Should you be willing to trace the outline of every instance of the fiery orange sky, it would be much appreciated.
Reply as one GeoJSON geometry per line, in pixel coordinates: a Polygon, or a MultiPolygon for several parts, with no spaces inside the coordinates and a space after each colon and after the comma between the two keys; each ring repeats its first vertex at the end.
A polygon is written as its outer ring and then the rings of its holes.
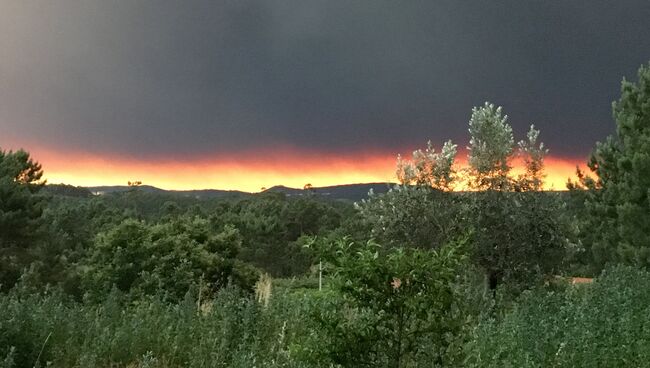
{"type": "MultiPolygon", "coordinates": [[[[396,154],[371,152],[346,155],[327,154],[283,150],[226,156],[208,157],[183,160],[166,159],[154,160],[143,160],[78,152],[65,152],[37,148],[28,149],[34,158],[42,164],[49,184],[62,183],[80,186],[126,185],[128,181],[140,180],[144,184],[172,190],[207,189],[222,189],[254,192],[277,185],[301,188],[308,182],[316,187],[342,184],[380,182],[394,182],[396,154]]],[[[574,177],[575,167],[584,164],[584,160],[568,159],[550,156],[546,161],[546,190],[564,190],[568,177],[574,177]]],[[[462,167],[465,155],[460,153],[458,167],[462,167]]]]}

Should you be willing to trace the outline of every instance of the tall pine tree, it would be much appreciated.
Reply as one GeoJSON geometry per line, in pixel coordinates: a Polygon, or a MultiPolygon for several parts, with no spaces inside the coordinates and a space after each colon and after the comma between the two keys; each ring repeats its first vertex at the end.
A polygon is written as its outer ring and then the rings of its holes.
{"type": "Polygon", "coordinates": [[[44,197],[37,194],[45,183],[41,179],[43,174],[41,166],[32,160],[27,152],[20,150],[14,152],[0,150],[0,288],[11,287],[20,274],[22,268],[27,267],[30,261],[30,252],[34,247],[34,243],[39,235],[44,202],[44,197]]]}
{"type": "Polygon", "coordinates": [[[579,183],[569,183],[569,187],[587,189],[585,202],[586,212],[584,220],[581,225],[584,243],[596,271],[602,269],[605,264],[622,262],[646,267],[650,266],[650,64],[640,67],[638,74],[638,82],[634,83],[623,80],[620,100],[613,103],[613,115],[616,122],[616,133],[597,145],[591,156],[588,166],[596,176],[595,180],[581,174],[579,183]]]}

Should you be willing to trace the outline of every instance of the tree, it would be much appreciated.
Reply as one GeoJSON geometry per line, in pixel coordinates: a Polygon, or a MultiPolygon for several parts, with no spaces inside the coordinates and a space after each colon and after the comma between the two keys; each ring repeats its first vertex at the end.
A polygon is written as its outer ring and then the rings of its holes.
{"type": "Polygon", "coordinates": [[[543,171],[544,160],[548,152],[543,143],[538,143],[539,132],[532,124],[525,138],[517,143],[517,151],[515,152],[513,133],[511,126],[507,122],[508,116],[502,114],[502,107],[497,107],[487,102],[481,107],[473,107],[472,114],[469,124],[470,142],[468,147],[469,179],[470,188],[477,190],[522,191],[538,191],[542,190],[544,176],[543,171]],[[524,166],[524,171],[517,179],[511,176],[511,162],[516,154],[523,158],[524,166]]]}
{"type": "Polygon", "coordinates": [[[30,238],[42,213],[44,198],[37,195],[45,183],[42,179],[43,172],[41,166],[30,158],[30,154],[22,150],[14,152],[8,152],[0,150],[0,246],[5,247],[10,246],[25,245],[25,240],[30,238]]]}
{"type": "Polygon", "coordinates": [[[489,286],[493,291],[504,282],[518,289],[524,288],[541,279],[544,275],[558,271],[564,257],[567,244],[564,225],[559,215],[562,205],[554,195],[542,193],[544,158],[548,151],[538,140],[540,132],[531,126],[526,139],[518,143],[518,153],[524,160],[525,172],[516,179],[511,174],[511,161],[515,154],[512,128],[507,122],[507,115],[502,115],[502,108],[486,102],[483,107],[474,107],[469,124],[470,139],[469,150],[469,185],[480,192],[472,194],[467,216],[474,230],[473,235],[474,244],[472,254],[473,261],[485,270],[489,286]]]}
{"type": "Polygon", "coordinates": [[[482,107],[473,107],[469,125],[470,134],[467,179],[471,193],[448,193],[454,186],[456,178],[454,167],[456,145],[450,141],[446,142],[440,153],[436,153],[430,142],[425,150],[416,150],[410,162],[398,156],[397,175],[401,184],[384,195],[374,196],[356,205],[362,219],[371,231],[370,236],[391,247],[409,246],[424,249],[437,249],[472,228],[472,261],[485,271],[490,288],[496,289],[503,281],[516,284],[517,288],[529,285],[545,274],[556,272],[563,258],[567,244],[565,224],[559,214],[563,206],[555,196],[542,193],[544,160],[548,150],[538,140],[540,132],[531,126],[526,139],[518,142],[518,152],[515,148],[513,132],[501,108],[487,102],[482,107]],[[511,164],[516,152],[522,157],[525,165],[525,172],[517,178],[512,175],[511,164]]]}
{"type": "Polygon", "coordinates": [[[396,174],[399,182],[403,185],[413,185],[424,186],[439,190],[448,191],[454,188],[455,172],[453,166],[457,152],[457,146],[450,140],[445,142],[440,153],[436,152],[430,140],[427,144],[427,148],[423,151],[419,149],[413,152],[411,162],[404,160],[398,154],[397,163],[397,170],[396,174]]]}
{"type": "Polygon", "coordinates": [[[427,249],[439,248],[468,229],[473,229],[471,254],[473,261],[485,271],[490,286],[493,290],[504,281],[522,286],[539,279],[545,274],[555,272],[562,259],[567,243],[564,224],[559,216],[562,206],[555,196],[540,193],[543,183],[544,159],[548,151],[538,140],[540,132],[531,126],[526,138],[518,143],[519,150],[515,151],[513,132],[501,108],[487,102],[482,107],[473,107],[469,125],[470,134],[467,176],[469,187],[475,190],[468,193],[447,193],[455,184],[457,178],[454,167],[457,146],[450,141],[445,143],[440,153],[435,152],[430,142],[425,150],[416,150],[410,162],[398,156],[397,177],[401,184],[384,195],[372,196],[356,206],[361,217],[371,230],[370,236],[391,247],[408,246],[427,249]],[[513,177],[510,165],[516,154],[523,158],[526,170],[517,178],[513,177]]]}
{"type": "Polygon", "coordinates": [[[622,262],[646,267],[650,265],[650,64],[638,69],[638,82],[634,83],[623,80],[619,102],[613,102],[613,116],[616,123],[616,133],[597,145],[588,162],[588,166],[596,178],[592,178],[579,172],[579,182],[569,184],[569,189],[586,189],[585,204],[586,213],[580,225],[583,243],[591,259],[595,271],[599,271],[608,263],[622,262]]]}
{"type": "Polygon", "coordinates": [[[355,206],[362,220],[371,231],[371,236],[388,246],[405,246],[429,249],[437,248],[458,236],[458,219],[460,212],[461,202],[458,197],[449,193],[454,187],[456,179],[454,164],[458,146],[450,140],[445,142],[440,152],[436,152],[430,140],[425,150],[419,149],[413,152],[411,161],[406,160],[398,155],[396,174],[400,184],[391,189],[384,195],[376,195],[371,191],[367,200],[363,200],[355,206]]]}
{"type": "Polygon", "coordinates": [[[468,217],[474,230],[473,234],[472,260],[485,271],[490,289],[494,290],[500,285],[507,284],[515,292],[541,281],[545,275],[554,274],[561,270],[567,247],[567,243],[565,223],[560,215],[563,206],[556,194],[539,192],[514,192],[487,191],[474,194],[468,217]]]}
{"type": "Polygon", "coordinates": [[[42,214],[46,198],[38,193],[46,182],[42,179],[43,173],[41,165],[34,161],[26,151],[4,151],[0,149],[0,284],[4,287],[11,287],[17,279],[22,269],[30,263],[31,255],[29,249],[40,236],[42,214]]]}
{"type": "Polygon", "coordinates": [[[536,144],[541,131],[535,129],[532,124],[529,131],[527,134],[527,140],[523,140],[518,143],[519,155],[524,158],[525,172],[517,179],[518,190],[523,191],[541,191],[542,189],[544,176],[543,172],[544,158],[548,153],[548,149],[544,147],[543,143],[536,144]]]}
{"type": "Polygon", "coordinates": [[[510,186],[509,174],[511,169],[509,161],[513,152],[514,140],[511,126],[507,123],[508,115],[502,115],[502,107],[497,107],[487,102],[481,107],[473,107],[469,125],[470,140],[468,148],[468,155],[470,178],[470,186],[475,189],[482,190],[507,190],[510,186]]]}

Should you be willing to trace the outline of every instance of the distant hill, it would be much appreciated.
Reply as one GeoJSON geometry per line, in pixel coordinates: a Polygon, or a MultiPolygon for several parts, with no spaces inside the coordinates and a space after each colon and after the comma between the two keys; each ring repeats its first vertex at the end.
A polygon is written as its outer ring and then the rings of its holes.
{"type": "MultiPolygon", "coordinates": [[[[240,191],[218,190],[213,189],[197,190],[175,191],[177,190],[166,190],[147,185],[137,186],[137,189],[146,193],[157,194],[164,194],[177,195],[185,197],[190,197],[207,199],[214,198],[222,198],[246,195],[250,195],[250,193],[240,191]]],[[[134,187],[126,186],[96,186],[86,188],[96,195],[101,195],[105,194],[126,192],[134,189],[134,187]]]]}
{"type": "MultiPolygon", "coordinates": [[[[280,193],[290,196],[314,195],[325,198],[335,200],[342,200],[357,201],[367,198],[368,193],[371,189],[376,193],[384,193],[388,191],[390,187],[391,183],[365,183],[363,184],[352,184],[322,187],[315,187],[308,190],[293,188],[282,186],[275,186],[264,191],[263,193],[280,193]]],[[[247,192],[209,189],[203,190],[192,190],[182,191],[166,190],[147,185],[137,186],[138,190],[148,193],[157,194],[167,194],[206,199],[217,198],[224,198],[240,196],[247,196],[253,194],[247,192]]],[[[83,188],[93,194],[98,195],[126,192],[133,189],[133,187],[125,186],[98,186],[83,188]]]]}
{"type": "MultiPolygon", "coordinates": [[[[94,194],[99,195],[113,193],[117,193],[126,192],[134,189],[134,187],[128,186],[98,186],[94,187],[86,187],[94,194]]],[[[137,189],[147,193],[165,193],[166,191],[162,189],[156,187],[145,185],[137,187],[137,189]]]]}
{"type": "Polygon", "coordinates": [[[343,200],[358,201],[367,198],[368,194],[371,189],[377,194],[386,193],[392,184],[383,182],[385,183],[374,183],[352,184],[322,187],[315,187],[308,190],[293,188],[282,186],[275,186],[266,190],[265,192],[278,193],[282,193],[288,196],[299,196],[311,194],[338,200],[343,200]]]}
{"type": "Polygon", "coordinates": [[[73,197],[79,197],[83,198],[92,196],[91,192],[88,188],[82,187],[78,187],[70,185],[62,184],[48,184],[44,187],[44,191],[49,194],[54,195],[73,197]]]}
{"type": "MultiPolygon", "coordinates": [[[[374,183],[350,184],[321,187],[315,187],[307,190],[303,189],[287,187],[282,185],[271,187],[261,193],[280,193],[290,197],[313,195],[326,199],[337,200],[359,201],[368,197],[368,193],[372,189],[374,193],[381,194],[385,193],[395,184],[384,182],[374,183]]],[[[145,193],[158,194],[175,195],[200,199],[227,198],[251,196],[257,194],[241,191],[219,190],[214,189],[196,190],[177,191],[173,190],[166,190],[151,186],[145,185],[136,187],[145,193]]],[[[57,185],[46,185],[45,191],[51,194],[56,195],[80,197],[88,197],[94,195],[99,195],[126,192],[133,189],[133,187],[125,186],[112,186],[78,187],[67,185],[55,184],[57,185]]],[[[570,192],[564,191],[550,191],[549,193],[556,193],[561,196],[568,196],[570,192]]]]}

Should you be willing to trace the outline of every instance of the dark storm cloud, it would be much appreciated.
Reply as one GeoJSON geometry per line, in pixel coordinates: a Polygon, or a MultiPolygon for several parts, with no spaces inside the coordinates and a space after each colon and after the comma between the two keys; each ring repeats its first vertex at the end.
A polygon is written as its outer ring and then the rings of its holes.
{"type": "Polygon", "coordinates": [[[585,156],[596,141],[613,131],[610,102],[617,97],[621,77],[633,78],[637,68],[650,59],[650,2],[644,1],[383,1],[241,0],[219,1],[0,1],[0,145],[3,135],[62,148],[125,154],[136,157],[201,155],[212,152],[229,152],[288,145],[299,148],[343,152],[365,149],[397,150],[421,145],[429,138],[436,142],[452,137],[464,146],[471,107],[487,100],[503,105],[520,137],[532,122],[541,128],[543,138],[555,154],[585,156]]]}

